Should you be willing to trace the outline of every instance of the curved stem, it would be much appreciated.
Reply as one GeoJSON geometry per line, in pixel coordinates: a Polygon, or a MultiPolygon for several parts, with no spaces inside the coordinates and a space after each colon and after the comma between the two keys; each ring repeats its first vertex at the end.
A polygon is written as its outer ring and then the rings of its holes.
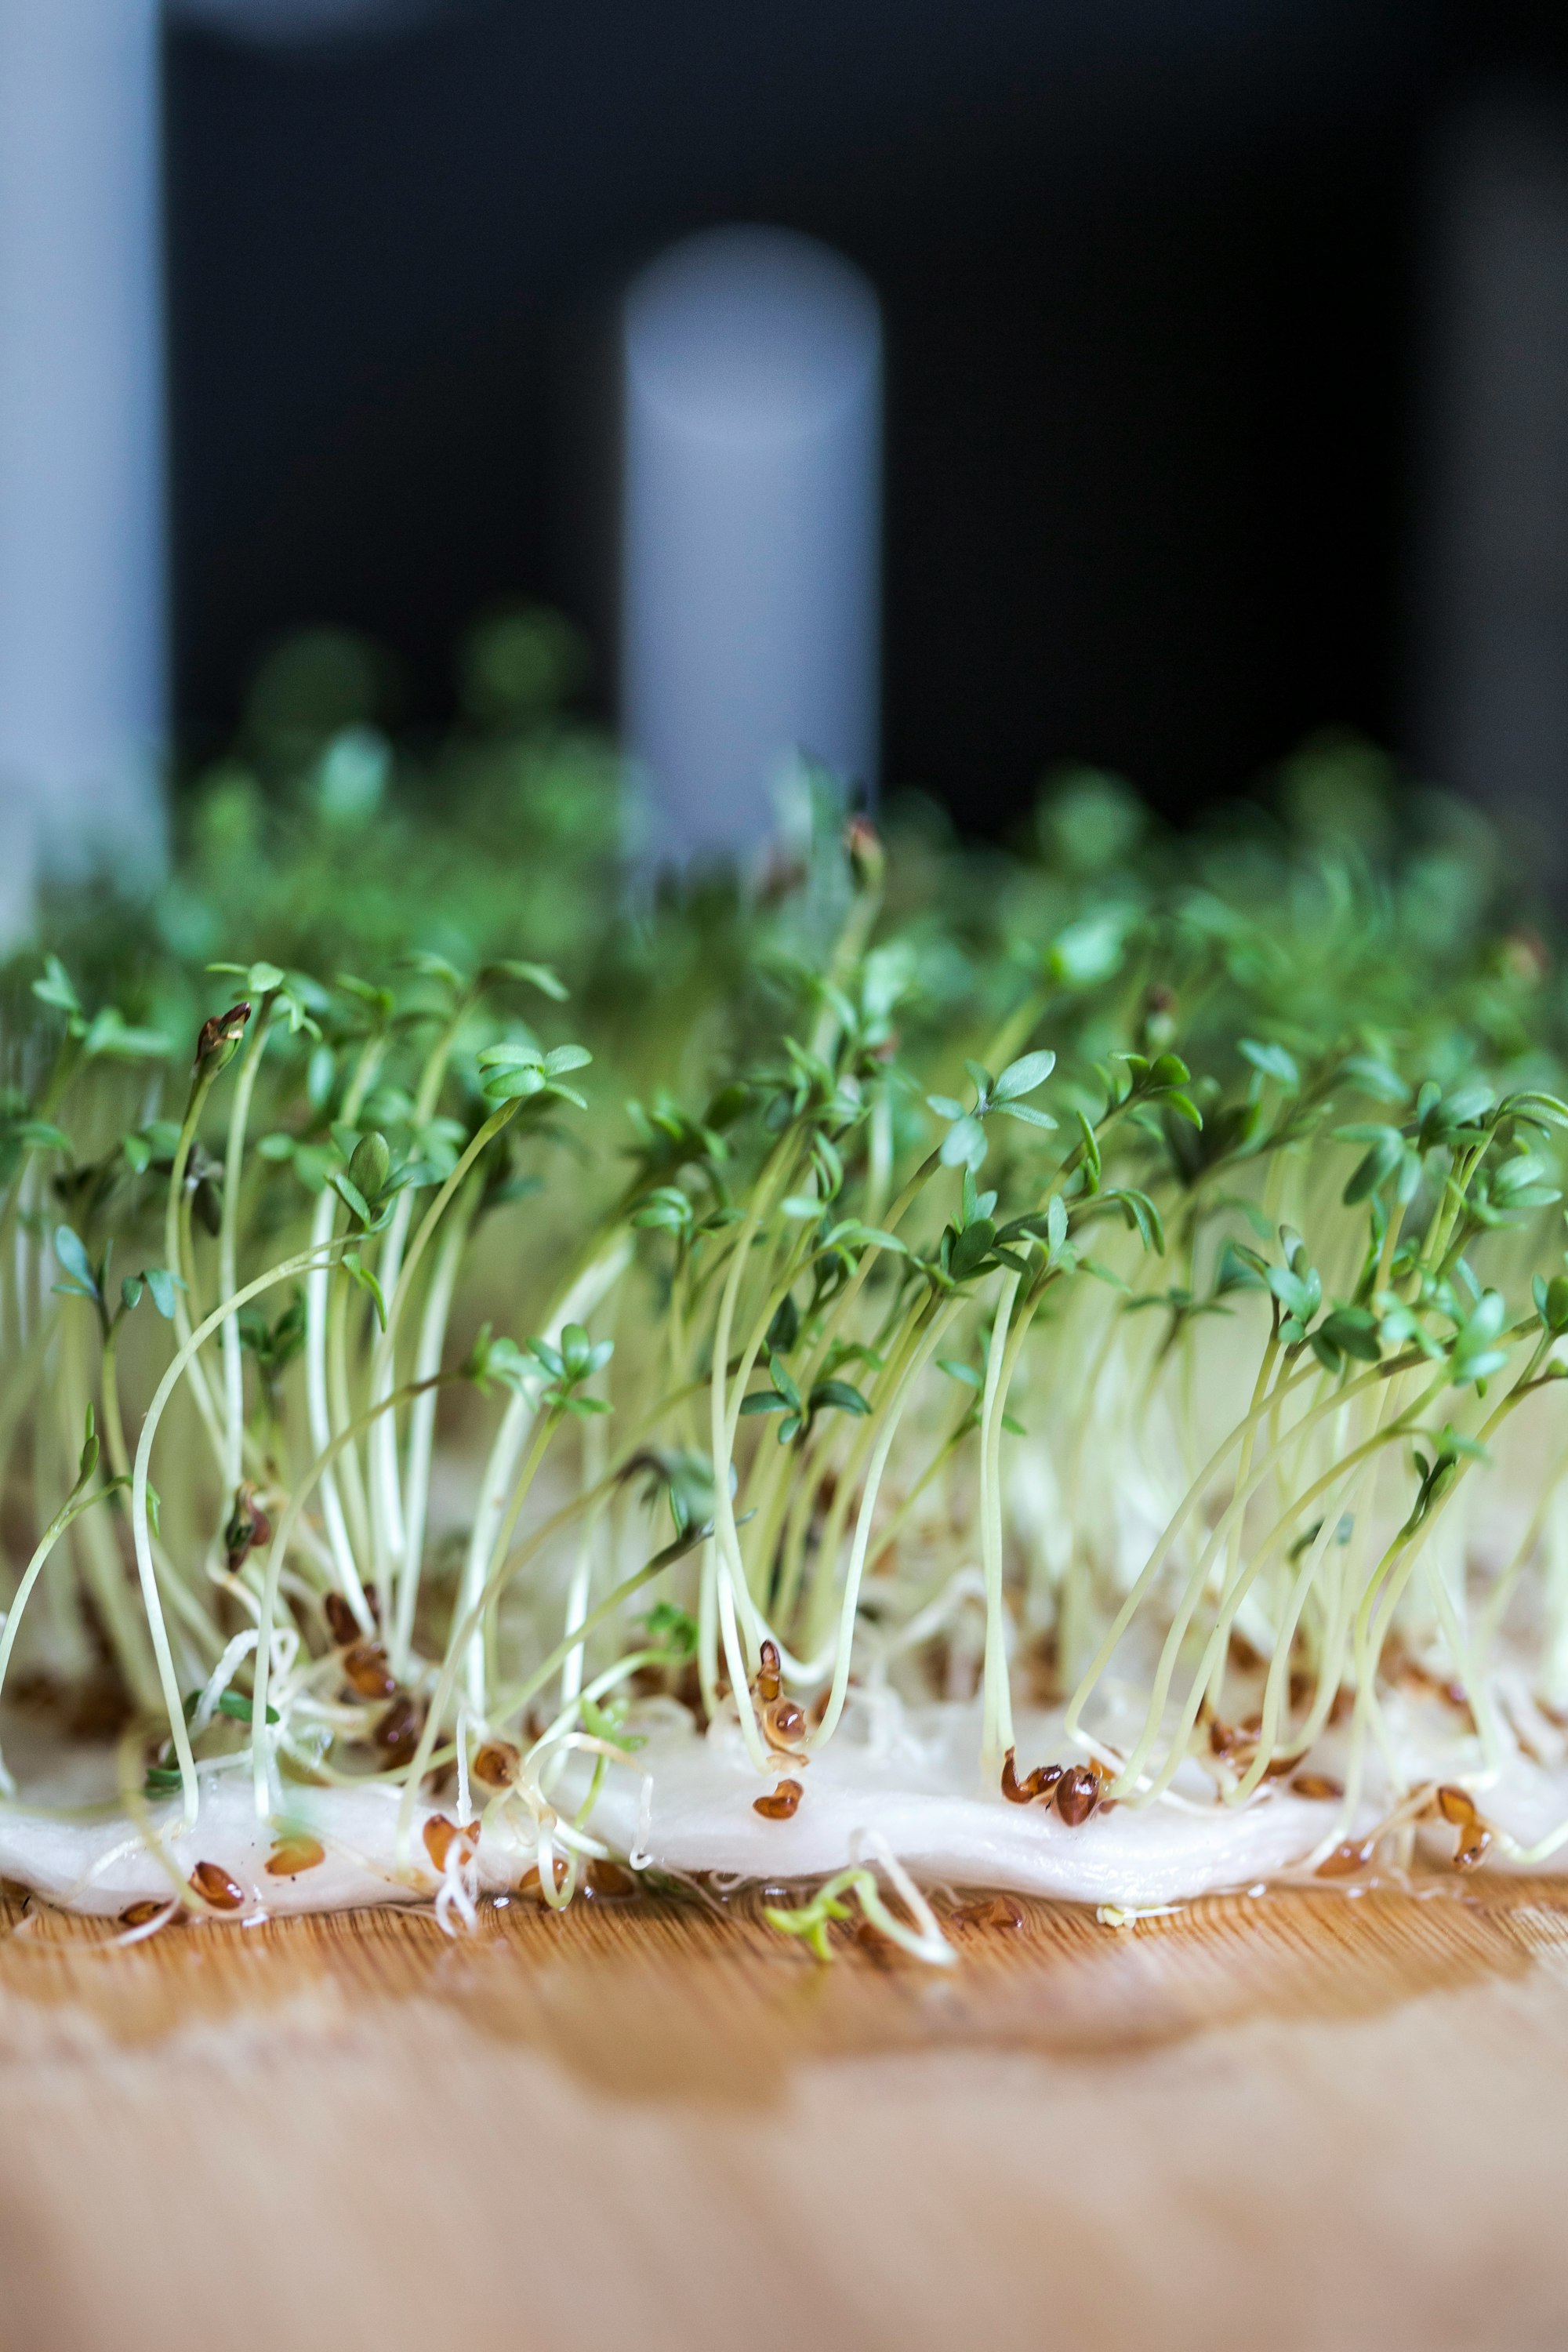
{"type": "Polygon", "coordinates": [[[337,1433],[292,1493],[278,1524],[268,1549],[258,1618],[252,1707],[252,1763],[258,1815],[265,1821],[272,1812],[271,1751],[266,1736],[272,1629],[276,1613],[282,1565],[306,1501],[336,1456],[372,1427],[379,1417],[426,1391],[460,1376],[458,1372],[437,1373],[427,1381],[412,1383],[370,1406],[347,1427],[337,1433]]]}
{"type": "Polygon", "coordinates": [[[990,1339],[981,1419],[981,1459],[980,1528],[986,1616],[982,1748],[985,1769],[1000,1769],[1003,1759],[1013,1745],[1011,1703],[1003,1607],[1004,1536],[1000,1477],[1001,1400],[1005,1397],[1005,1370],[1010,1373],[1017,1350],[1008,1351],[1008,1328],[1023,1276],[1012,1271],[1004,1282],[990,1339]]]}
{"type": "MultiPolygon", "coordinates": [[[[263,999],[255,1028],[242,1057],[231,1107],[226,1150],[219,1241],[219,1295],[232,1295],[237,1284],[237,1228],[245,1139],[252,1097],[270,1029],[275,996],[263,999]]],[[[227,1510],[242,1478],[244,1456],[244,1371],[238,1319],[231,1315],[221,1328],[225,1400],[224,1512],[227,1510]]]]}
{"type": "MultiPolygon", "coordinates": [[[[0,1688],[4,1682],[26,1604],[50,1555],[60,1538],[77,1517],[108,1495],[107,1487],[85,1491],[78,1487],[49,1523],[30,1558],[10,1607],[0,1625],[0,1688]]],[[[4,1762],[0,1759],[0,1789],[12,1795],[16,1790],[4,1762]]]]}
{"type": "Polygon", "coordinates": [[[843,1710],[849,1675],[854,1627],[871,1523],[880,1481],[903,1409],[920,1374],[963,1302],[955,1300],[940,1307],[911,1357],[895,1395],[891,1398],[869,1462],[841,1605],[838,1652],[826,1714],[812,1743],[814,1751],[825,1746],[835,1731],[843,1710]]]}
{"type": "Polygon", "coordinates": [[[165,1262],[174,1282],[174,1328],[181,1353],[186,1359],[192,1393],[212,1445],[221,1477],[226,1468],[225,1439],[200,1356],[186,1349],[191,1334],[191,1303],[194,1294],[187,1286],[192,1269],[189,1238],[190,1212],[185,1194],[186,1173],[201,1115],[216,1074],[209,1067],[195,1076],[173,1160],[165,1201],[163,1244],[165,1262]]]}
{"type": "Polygon", "coordinates": [[[310,1270],[318,1262],[315,1253],[308,1250],[289,1259],[252,1281],[213,1310],[181,1346],[156,1389],[143,1423],[132,1472],[132,1522],[138,1572],[164,1704],[182,1780],[186,1822],[194,1826],[199,1807],[198,1783],[153,1559],[148,1513],[148,1473],[153,1440],[167,1403],[200,1347],[219,1328],[226,1314],[233,1313],[279,1283],[310,1270]]]}
{"type": "MultiPolygon", "coordinates": [[[[437,1396],[435,1386],[425,1386],[410,1415],[407,1444],[405,1514],[403,1520],[401,1565],[393,1624],[392,1658],[395,1672],[405,1672],[409,1661],[425,1538],[437,1396]]],[[[413,1376],[416,1385],[430,1382],[440,1365],[455,1286],[479,1198],[473,1184],[458,1205],[437,1257],[422,1319],[413,1376]]],[[[383,1417],[374,1426],[372,1459],[376,1462],[376,1441],[395,1424],[383,1417]]]]}

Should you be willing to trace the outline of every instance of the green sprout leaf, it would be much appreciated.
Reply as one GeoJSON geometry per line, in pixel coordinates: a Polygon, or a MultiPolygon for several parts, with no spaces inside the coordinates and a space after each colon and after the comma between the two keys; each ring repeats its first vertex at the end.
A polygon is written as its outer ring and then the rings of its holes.
{"type": "Polygon", "coordinates": [[[345,1252],[340,1261],[342,1269],[355,1285],[365,1291],[372,1300],[379,1325],[384,1330],[387,1321],[386,1305],[379,1281],[374,1272],[367,1267],[357,1252],[345,1252]]]}
{"type": "Polygon", "coordinates": [[[82,1015],[79,1000],[64,965],[56,954],[46,955],[44,974],[31,983],[33,995],[41,1003],[78,1019],[82,1015]]]}
{"type": "Polygon", "coordinates": [[[62,1295],[85,1297],[98,1305],[102,1303],[102,1292],[99,1276],[93,1268],[84,1244],[73,1229],[63,1224],[56,1228],[53,1238],[55,1256],[66,1278],[51,1286],[62,1295]]]}
{"type": "Polygon", "coordinates": [[[1300,1069],[1295,1058],[1285,1047],[1276,1043],[1258,1041],[1245,1037],[1238,1040],[1237,1050],[1259,1073],[1292,1091],[1298,1090],[1300,1084],[1300,1069]]]}
{"type": "Polygon", "coordinates": [[[1057,1057],[1053,1050],[1041,1050],[1027,1054],[1009,1065],[988,1088],[992,1101],[997,1105],[1012,1103],[1034,1092],[1048,1079],[1055,1068],[1057,1057]]]}
{"type": "Polygon", "coordinates": [[[569,992],[558,974],[549,966],[535,962],[512,959],[506,959],[486,966],[479,977],[481,987],[504,979],[525,983],[554,1002],[566,1002],[569,992]]]}

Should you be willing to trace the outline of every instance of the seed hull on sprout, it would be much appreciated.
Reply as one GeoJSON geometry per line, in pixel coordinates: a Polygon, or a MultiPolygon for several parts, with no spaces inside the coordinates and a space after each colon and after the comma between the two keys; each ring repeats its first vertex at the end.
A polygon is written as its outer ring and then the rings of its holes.
{"type": "Polygon", "coordinates": [[[0,1642],[0,1691],[110,1688],[125,1727],[91,1790],[82,1759],[6,1770],[0,1874],[142,1932],[181,1907],[219,1917],[426,1900],[456,1933],[485,1895],[526,1887],[563,1906],[596,1868],[806,1883],[771,1919],[816,1950],[849,1903],[920,1959],[951,1958],[920,1885],[989,1886],[1091,1903],[1116,1916],[1257,1881],[1409,1866],[1540,1867],[1568,1853],[1568,1474],[1558,997],[1546,949],[1477,893],[1473,842],[1238,835],[1184,846],[1146,838],[1124,793],[1091,778],[1047,805],[1041,859],[1013,864],[823,829],[795,880],[762,904],[665,906],[647,916],[646,986],[616,999],[607,949],[583,962],[581,1010],[546,966],[417,955],[370,982],[251,963],[214,968],[191,1068],[113,1003],[89,1015],[58,958],[5,999],[17,1086],[0,1131],[0,1447],[10,1527],[26,1527],[0,1642]],[[721,986],[703,946],[728,921],[721,986]]]}

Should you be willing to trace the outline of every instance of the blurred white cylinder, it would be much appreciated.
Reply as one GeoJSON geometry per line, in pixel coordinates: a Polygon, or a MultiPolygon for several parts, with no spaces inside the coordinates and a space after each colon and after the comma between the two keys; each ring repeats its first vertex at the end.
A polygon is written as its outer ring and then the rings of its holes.
{"type": "Polygon", "coordinates": [[[630,750],[651,781],[660,852],[745,856],[772,830],[771,782],[799,751],[871,788],[875,782],[879,722],[881,349],[877,299],[859,271],[810,239],[777,229],[724,228],[686,241],[641,273],[625,307],[621,685],[623,722],[630,750]]]}
{"type": "Polygon", "coordinates": [[[1437,775],[1488,803],[1543,887],[1568,879],[1568,110],[1497,93],[1468,106],[1439,149],[1431,275],[1432,348],[1426,371],[1427,506],[1416,585],[1421,746],[1437,775]]]}
{"type": "Polygon", "coordinates": [[[164,715],[158,0],[0,0],[0,833],[11,837],[31,803],[46,861],[67,870],[112,858],[121,870],[155,862],[163,841],[157,768],[164,715]]]}

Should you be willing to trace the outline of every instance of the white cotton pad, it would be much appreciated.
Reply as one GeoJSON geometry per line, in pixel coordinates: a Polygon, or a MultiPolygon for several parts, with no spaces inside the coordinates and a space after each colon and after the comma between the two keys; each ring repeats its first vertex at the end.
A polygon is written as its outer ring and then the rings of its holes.
{"type": "MultiPolygon", "coordinates": [[[[714,1874],[764,1883],[820,1878],[861,1859],[868,1839],[882,1839],[917,1881],[1138,1909],[1301,1873],[1335,1836],[1365,1837],[1386,1818],[1389,1799],[1379,1777],[1343,1822],[1341,1806],[1271,1782],[1244,1807],[1220,1803],[1207,1775],[1189,1764],[1171,1799],[1147,1805],[1120,1804],[1073,1827],[1045,1803],[1011,1804],[978,1776],[975,1710],[957,1704],[912,1708],[861,1701],[845,1734],[789,1775],[803,1785],[794,1817],[773,1820],[754,1809],[774,1784],[752,1769],[731,1717],[705,1736],[660,1721],[605,1781],[591,1820],[595,1838],[637,1866],[672,1874],[714,1874]]],[[[286,1787],[286,1814],[269,1825],[258,1820],[249,1772],[204,1767],[198,1824],[186,1830],[177,1800],[153,1810],[163,1861],[120,1812],[76,1820],[14,1810],[0,1813],[0,1874],[28,1885],[58,1906],[102,1916],[173,1895],[199,1862],[216,1864],[241,1891],[240,1918],[429,1901],[441,1883],[423,1841],[424,1823],[444,1809],[423,1803],[414,1811],[408,1869],[398,1871],[396,1790],[286,1787]],[[292,1834],[317,1840],[324,1859],[289,1876],[267,1869],[280,1839],[292,1834]]],[[[1519,1760],[1476,1801],[1486,1820],[1524,1843],[1546,1835],[1568,1814],[1568,1774],[1519,1760]]],[[[487,1811],[470,1878],[474,1894],[513,1888],[535,1864],[534,1817],[516,1797],[487,1811]]],[[[1037,1714],[1018,1720],[1020,1753],[1031,1759],[1074,1759],[1057,1714],[1037,1714]]],[[[563,1753],[558,1779],[544,1778],[554,1812],[568,1824],[585,1792],[591,1759],[563,1753]]],[[[1441,1778],[1443,1759],[1417,1752],[1420,1719],[1413,1715],[1404,1732],[1422,1780],[1441,1778]]],[[[1452,1853],[1455,1831],[1438,1821],[1421,1825],[1423,1846],[1436,1861],[1452,1853]]],[[[1447,1762],[1474,1765],[1469,1738],[1447,1762]]]]}

